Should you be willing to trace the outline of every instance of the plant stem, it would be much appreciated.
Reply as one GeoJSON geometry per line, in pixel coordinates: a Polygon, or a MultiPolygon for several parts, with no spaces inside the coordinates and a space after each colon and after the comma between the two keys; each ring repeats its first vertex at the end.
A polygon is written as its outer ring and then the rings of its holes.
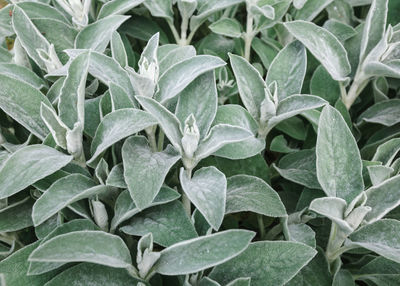
{"type": "Polygon", "coordinates": [[[156,135],[155,137],[156,126],[153,126],[145,130],[148,137],[149,142],[152,152],[157,152],[158,149],[157,148],[156,135]]]}
{"type": "MultiPolygon", "coordinates": [[[[189,199],[183,190],[182,191],[182,202],[185,210],[189,217],[191,216],[191,203],[189,199]]],[[[191,179],[192,171],[192,169],[186,169],[187,174],[189,178],[190,179],[191,179]]]]}
{"type": "Polygon", "coordinates": [[[259,214],[257,214],[258,228],[259,226],[260,236],[261,240],[263,240],[265,236],[265,228],[263,219],[263,215],[259,214]]]}
{"type": "Polygon", "coordinates": [[[342,98],[343,102],[348,110],[349,110],[361,92],[365,87],[368,83],[368,79],[361,73],[357,71],[353,82],[349,90],[349,91],[345,97],[344,98],[342,93],[342,98]]]}
{"type": "Polygon", "coordinates": [[[83,150],[83,146],[82,145],[82,150],[80,155],[78,156],[80,157],[75,158],[75,160],[78,164],[84,168],[86,168],[86,162],[85,155],[83,150]]]}
{"type": "Polygon", "coordinates": [[[188,45],[187,44],[187,35],[188,23],[188,18],[186,17],[182,17],[181,29],[181,33],[180,40],[178,44],[182,46],[188,45]]]}
{"type": "Polygon", "coordinates": [[[274,226],[274,227],[270,229],[266,235],[264,235],[265,240],[273,240],[276,236],[282,232],[282,227],[281,223],[278,224],[274,226]]]}
{"type": "Polygon", "coordinates": [[[180,40],[179,34],[174,25],[172,21],[171,20],[167,20],[167,22],[171,30],[175,40],[177,44],[181,41],[180,40]]]}
{"type": "Polygon", "coordinates": [[[347,92],[345,87],[342,82],[339,82],[340,91],[341,93],[341,97],[343,101],[344,103],[344,101],[347,96],[347,92]]]}
{"type": "Polygon", "coordinates": [[[135,278],[139,278],[140,280],[140,278],[139,274],[137,270],[133,265],[129,265],[129,267],[127,267],[127,270],[130,275],[135,278]]]}
{"type": "Polygon", "coordinates": [[[187,45],[191,45],[190,44],[194,36],[196,31],[197,31],[197,28],[195,29],[190,32],[186,42],[187,45]]]}
{"type": "Polygon", "coordinates": [[[253,38],[254,38],[253,27],[253,16],[251,13],[247,13],[247,21],[246,32],[244,36],[245,46],[244,52],[244,56],[247,61],[250,61],[251,46],[253,38]]]}
{"type": "Polygon", "coordinates": [[[160,153],[163,149],[164,143],[164,136],[165,138],[163,130],[160,127],[158,138],[158,150],[160,153]]]}
{"type": "Polygon", "coordinates": [[[347,247],[342,247],[343,244],[347,236],[344,232],[340,230],[335,222],[331,222],[331,227],[330,234],[325,254],[331,270],[331,268],[335,261],[337,259],[341,256],[340,255],[348,249],[347,247]]]}

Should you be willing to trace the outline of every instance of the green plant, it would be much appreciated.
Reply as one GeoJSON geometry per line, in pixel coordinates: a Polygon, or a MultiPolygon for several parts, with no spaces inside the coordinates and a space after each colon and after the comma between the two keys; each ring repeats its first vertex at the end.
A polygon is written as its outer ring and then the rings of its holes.
{"type": "Polygon", "coordinates": [[[196,286],[219,285],[288,285],[400,285],[400,98],[400,21],[398,0],[110,0],[42,0],[13,2],[0,9],[0,283],[8,286],[31,285],[173,285],[196,286]]]}

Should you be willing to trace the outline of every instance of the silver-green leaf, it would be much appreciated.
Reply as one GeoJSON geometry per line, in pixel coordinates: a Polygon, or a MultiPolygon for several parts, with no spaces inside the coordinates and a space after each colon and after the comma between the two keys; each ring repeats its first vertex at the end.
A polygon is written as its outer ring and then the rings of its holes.
{"type": "Polygon", "coordinates": [[[356,142],[351,132],[343,118],[337,110],[330,106],[325,106],[320,117],[316,147],[317,163],[317,174],[318,180],[324,191],[328,196],[338,197],[344,199],[348,204],[364,190],[364,184],[362,174],[362,163],[360,153],[356,142]]]}
{"type": "Polygon", "coordinates": [[[127,139],[122,148],[122,155],[124,167],[124,176],[131,196],[136,205],[139,209],[143,209],[147,207],[152,203],[158,192],[159,192],[167,174],[172,166],[180,159],[180,155],[170,144],[163,152],[153,152],[150,147],[146,138],[141,136],[136,136],[127,139]]]}
{"type": "Polygon", "coordinates": [[[153,269],[158,273],[166,275],[181,275],[198,272],[222,263],[231,259],[243,252],[248,246],[251,240],[255,236],[254,232],[243,230],[228,230],[214,234],[188,240],[175,244],[163,250],[159,259],[153,269]]]}
{"type": "Polygon", "coordinates": [[[0,169],[0,198],[5,198],[21,191],[35,182],[52,174],[66,165],[72,160],[72,156],[66,155],[50,147],[43,145],[30,145],[19,149],[9,157],[2,165],[0,169]]]}

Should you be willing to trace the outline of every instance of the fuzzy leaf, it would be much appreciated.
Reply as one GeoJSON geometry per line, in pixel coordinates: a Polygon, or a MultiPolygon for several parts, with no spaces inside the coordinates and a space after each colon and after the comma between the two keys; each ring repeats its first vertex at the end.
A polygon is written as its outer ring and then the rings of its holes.
{"type": "MultiPolygon", "coordinates": [[[[122,68],[116,60],[101,53],[91,51],[89,66],[89,73],[100,80],[102,82],[107,85],[112,82],[118,85],[126,91],[133,102],[135,93],[127,71],[122,68]]],[[[86,51],[87,50],[68,50],[65,52],[73,58],[86,51]]]]}
{"type": "Polygon", "coordinates": [[[258,286],[264,286],[266,281],[272,285],[282,285],[289,281],[294,276],[315,256],[316,251],[310,247],[300,243],[279,241],[262,241],[253,243],[241,254],[227,262],[214,268],[209,276],[220,283],[226,283],[236,278],[246,276],[251,278],[251,285],[258,286]]]}
{"type": "Polygon", "coordinates": [[[319,97],[311,95],[292,95],[287,97],[278,104],[276,111],[276,115],[270,119],[268,123],[270,128],[275,125],[284,120],[297,115],[305,111],[318,108],[324,106],[327,102],[323,99],[319,97]]]}
{"type": "Polygon", "coordinates": [[[110,44],[113,58],[122,66],[120,67],[126,67],[128,64],[128,59],[126,51],[124,44],[120,35],[117,31],[114,31],[111,38],[111,42],[110,44]]]}
{"type": "Polygon", "coordinates": [[[69,67],[67,76],[62,87],[58,105],[59,115],[63,123],[64,123],[72,130],[76,122],[84,123],[84,109],[85,93],[86,81],[90,57],[90,52],[81,54],[72,61],[69,67]]]}
{"type": "Polygon", "coordinates": [[[180,180],[183,190],[190,200],[202,214],[210,225],[216,230],[218,230],[222,222],[225,213],[226,193],[227,184],[225,175],[214,167],[204,167],[195,172],[191,179],[182,167],[180,174],[180,180]]]}
{"type": "Polygon", "coordinates": [[[122,269],[113,268],[102,265],[90,263],[81,263],[72,267],[71,267],[59,274],[50,281],[46,283],[46,286],[68,286],[72,285],[77,286],[99,286],[107,284],[109,286],[134,285],[140,282],[140,280],[133,278],[126,270],[122,269]]]}
{"type": "MultiPolygon", "coordinates": [[[[132,199],[128,190],[124,190],[118,197],[116,201],[114,209],[115,213],[111,223],[111,230],[114,231],[118,225],[132,217],[140,212],[140,209],[136,207],[136,206],[132,199]]],[[[178,199],[180,195],[175,191],[167,187],[161,187],[161,189],[149,207],[165,204],[174,200],[178,199]]]]}
{"type": "Polygon", "coordinates": [[[387,126],[392,126],[400,122],[398,115],[400,111],[400,99],[391,99],[374,104],[362,113],[357,120],[357,124],[361,124],[362,122],[375,123],[381,124],[387,126]]]}
{"type": "Polygon", "coordinates": [[[230,60],[232,67],[237,83],[240,96],[243,103],[246,108],[257,122],[260,118],[260,107],[266,96],[266,85],[258,71],[248,62],[243,58],[236,55],[230,54],[230,60]]]}
{"type": "Polygon", "coordinates": [[[304,78],[306,72],[307,60],[306,51],[303,45],[299,42],[295,41],[287,46],[278,53],[269,67],[266,82],[268,86],[276,80],[278,91],[278,96],[279,100],[284,99],[293,94],[300,94],[304,78]]]}
{"type": "Polygon", "coordinates": [[[120,109],[105,116],[97,128],[95,136],[93,139],[91,147],[92,157],[88,163],[94,162],[97,157],[108,148],[120,140],[136,133],[157,123],[157,121],[149,114],[143,111],[134,109],[120,109]]]}
{"type": "Polygon", "coordinates": [[[400,205],[400,198],[398,194],[398,188],[400,181],[400,175],[398,175],[370,188],[366,191],[367,199],[366,205],[371,207],[373,209],[366,215],[365,220],[369,223],[374,222],[382,218],[389,212],[393,209],[400,205]]]}
{"type": "Polygon", "coordinates": [[[28,258],[32,251],[39,245],[38,241],[20,249],[0,262],[0,271],[3,275],[2,280],[9,285],[19,285],[42,286],[49,280],[57,274],[55,271],[51,272],[40,275],[30,276],[26,275],[29,265],[28,258]]]}
{"type": "Polygon", "coordinates": [[[185,241],[173,245],[163,250],[160,257],[155,266],[155,272],[166,275],[180,275],[197,272],[217,265],[229,260],[236,256],[245,250],[254,236],[254,232],[243,230],[229,230],[185,241]]]}
{"type": "Polygon", "coordinates": [[[212,71],[200,76],[184,89],[179,95],[178,101],[175,113],[181,124],[181,126],[185,126],[185,121],[191,113],[194,115],[200,134],[200,138],[204,138],[208,132],[216,114],[217,110],[218,95],[215,82],[215,77],[212,71]]]}
{"type": "Polygon", "coordinates": [[[348,204],[364,190],[364,186],[362,174],[362,164],[360,155],[357,144],[352,134],[340,113],[332,107],[326,106],[323,110],[320,116],[316,148],[317,162],[317,174],[318,180],[324,191],[329,196],[343,198],[348,204]]]}
{"type": "Polygon", "coordinates": [[[41,119],[40,110],[41,103],[45,104],[51,109],[51,105],[49,101],[41,92],[25,82],[0,74],[0,83],[1,87],[0,92],[0,108],[11,117],[22,125],[39,138],[42,139],[48,134],[48,130],[45,124],[41,119]]]}
{"type": "Polygon", "coordinates": [[[23,190],[24,189],[37,181],[46,177],[52,174],[66,165],[72,160],[72,156],[68,156],[50,147],[43,145],[30,145],[19,149],[14,153],[1,165],[0,172],[0,198],[5,198],[23,190]]]}
{"type": "Polygon", "coordinates": [[[193,57],[196,56],[196,51],[194,47],[192,46],[177,46],[171,50],[168,51],[168,53],[162,56],[160,51],[164,47],[168,46],[170,45],[159,46],[158,50],[159,56],[158,54],[159,64],[159,72],[160,76],[164,76],[162,75],[170,68],[174,65],[188,59],[193,57]]]}
{"type": "Polygon", "coordinates": [[[160,102],[164,103],[168,100],[173,98],[183,90],[195,79],[199,76],[204,73],[225,65],[226,63],[219,58],[214,56],[204,55],[200,55],[188,59],[174,65],[163,74],[160,78],[158,82],[160,92],[157,93],[155,98],[160,102]]]}
{"type": "Polygon", "coordinates": [[[128,248],[120,237],[99,231],[76,231],[57,236],[45,242],[32,252],[28,259],[29,261],[64,262],[89,262],[117,268],[131,268],[131,257],[128,248]]]}
{"type": "Polygon", "coordinates": [[[242,30],[241,24],[236,20],[235,19],[227,18],[223,18],[215,22],[209,26],[209,29],[214,33],[229,37],[237,38],[241,36],[242,30]]]}
{"type": "Polygon", "coordinates": [[[197,237],[197,234],[181,203],[177,201],[165,204],[150,208],[135,216],[124,226],[119,230],[130,235],[141,236],[151,232],[155,243],[165,247],[168,247],[176,243],[197,237]]]}
{"type": "Polygon", "coordinates": [[[383,165],[387,166],[391,165],[397,154],[400,150],[400,138],[395,138],[390,140],[389,140],[378,147],[376,152],[373,158],[372,157],[372,161],[377,161],[382,162],[383,165]]]}
{"type": "Polygon", "coordinates": [[[122,155],[124,167],[124,176],[131,196],[136,205],[140,209],[144,209],[150,205],[160,190],[166,176],[170,169],[180,158],[180,156],[172,146],[168,146],[163,152],[151,152],[147,139],[141,136],[136,136],[127,139],[122,148],[122,155]]]}
{"type": "Polygon", "coordinates": [[[123,22],[130,18],[126,16],[115,15],[111,15],[107,17],[99,20],[98,20],[82,29],[77,36],[75,40],[75,49],[89,49],[100,52],[103,52],[109,43],[113,34],[123,22]]]}
{"type": "Polygon", "coordinates": [[[118,15],[123,14],[144,2],[146,0],[114,0],[112,1],[106,2],[101,8],[98,14],[97,20],[98,19],[104,18],[110,15],[118,15]]]}
{"type": "Polygon", "coordinates": [[[245,175],[238,175],[228,178],[227,183],[226,213],[226,214],[240,212],[249,211],[273,217],[281,217],[286,215],[286,210],[277,193],[266,183],[262,180],[256,177],[245,175]]]}
{"type": "Polygon", "coordinates": [[[95,182],[87,177],[80,174],[72,174],[60,179],[53,184],[51,186],[35,203],[32,213],[34,224],[36,226],[42,223],[53,215],[67,206],[79,200],[90,197],[103,192],[107,191],[107,187],[103,185],[96,186],[95,182]]]}
{"type": "Polygon", "coordinates": [[[212,0],[208,1],[202,1],[202,5],[199,5],[198,10],[198,14],[194,16],[191,17],[190,26],[190,30],[195,30],[200,27],[203,22],[206,21],[209,16],[217,12],[227,8],[231,6],[239,4],[245,1],[243,0],[212,0]]]}
{"type": "Polygon", "coordinates": [[[32,225],[32,220],[31,215],[33,203],[35,201],[28,197],[18,202],[0,210],[0,232],[4,233],[7,232],[11,232],[23,229],[32,225]]]}
{"type": "Polygon", "coordinates": [[[0,73],[24,82],[29,84],[35,88],[39,90],[47,85],[45,81],[28,68],[11,63],[3,63],[1,64],[0,65],[0,73]]]}
{"type": "Polygon", "coordinates": [[[333,79],[340,81],[344,81],[351,70],[349,61],[347,57],[347,53],[343,46],[334,35],[333,35],[325,29],[318,26],[310,22],[300,21],[292,21],[284,24],[291,34],[292,34],[307,47],[312,54],[316,57],[331,75],[333,79]]]}
{"type": "Polygon", "coordinates": [[[258,125],[249,112],[240,105],[227,104],[219,106],[213,124],[215,126],[221,124],[227,124],[244,128],[254,135],[242,141],[228,144],[224,146],[217,151],[213,153],[213,155],[234,160],[249,158],[261,153],[265,146],[265,140],[256,137],[258,129],[258,125]]]}
{"type": "Polygon", "coordinates": [[[322,189],[317,179],[316,170],[316,159],[314,150],[302,150],[297,152],[292,153],[285,156],[280,160],[278,166],[274,166],[274,167],[282,177],[293,182],[297,183],[312,189],[322,189]]]}
{"type": "Polygon", "coordinates": [[[233,126],[226,124],[219,124],[212,127],[208,135],[200,144],[194,156],[199,160],[207,157],[221,148],[226,145],[232,143],[243,141],[253,136],[254,136],[251,132],[241,127],[233,126]]]}
{"type": "Polygon", "coordinates": [[[144,109],[156,118],[161,127],[168,138],[174,147],[179,151],[181,151],[181,140],[183,136],[178,118],[167,109],[159,103],[153,99],[140,96],[137,96],[137,99],[144,109]]]}
{"type": "Polygon", "coordinates": [[[386,25],[388,5],[388,0],[373,0],[367,16],[365,22],[361,43],[360,52],[360,62],[362,61],[384,36],[386,25]]]}
{"type": "Polygon", "coordinates": [[[44,62],[40,56],[39,57],[38,48],[48,52],[50,45],[49,43],[32,22],[24,11],[19,6],[15,5],[12,14],[12,25],[15,32],[21,44],[24,48],[29,56],[33,59],[38,66],[43,69],[46,69],[44,62]]]}
{"type": "Polygon", "coordinates": [[[349,236],[349,240],[346,244],[362,247],[374,252],[382,256],[395,262],[400,263],[400,238],[398,234],[400,230],[400,222],[396,220],[390,219],[383,219],[367,225],[361,228],[349,236]]]}

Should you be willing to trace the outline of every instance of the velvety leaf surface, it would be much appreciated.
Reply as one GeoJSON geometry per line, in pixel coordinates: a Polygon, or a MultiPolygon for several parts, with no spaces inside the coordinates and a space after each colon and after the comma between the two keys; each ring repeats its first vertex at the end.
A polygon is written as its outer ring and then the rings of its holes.
{"type": "Polygon", "coordinates": [[[216,230],[218,230],[222,222],[225,213],[226,193],[227,183],[225,175],[216,168],[214,167],[204,167],[195,172],[191,179],[182,167],[180,173],[180,180],[184,191],[190,200],[198,209],[203,215],[209,224],[216,230]]]}
{"type": "Polygon", "coordinates": [[[265,97],[265,91],[266,85],[259,73],[254,67],[243,58],[239,56],[234,55],[230,55],[230,59],[232,67],[237,83],[240,96],[243,103],[246,108],[257,121],[260,117],[260,108],[261,104],[265,97]]]}
{"type": "Polygon", "coordinates": [[[318,180],[326,194],[329,196],[336,196],[344,199],[349,203],[359,194],[364,190],[364,185],[362,175],[362,164],[360,154],[355,140],[351,132],[348,128],[343,118],[338,111],[332,107],[326,106],[322,111],[319,123],[317,143],[316,147],[317,161],[317,172],[318,180]]]}
{"type": "Polygon", "coordinates": [[[217,267],[211,272],[210,277],[221,283],[226,283],[238,277],[247,276],[251,278],[251,284],[257,286],[265,285],[265,281],[269,281],[272,285],[282,285],[286,283],[304,267],[316,254],[315,250],[303,244],[291,242],[275,241],[264,241],[253,243],[240,255],[217,267]]]}
{"type": "Polygon", "coordinates": [[[4,282],[8,285],[25,285],[40,286],[48,281],[58,273],[56,272],[51,272],[40,275],[32,276],[27,276],[26,273],[28,269],[29,265],[28,258],[34,249],[39,245],[38,241],[19,250],[0,262],[0,271],[3,275],[4,282]]]}
{"type": "Polygon", "coordinates": [[[145,137],[136,136],[127,139],[124,144],[122,150],[122,154],[124,166],[124,176],[131,196],[136,205],[140,209],[144,209],[150,205],[160,190],[164,180],[171,167],[180,159],[180,156],[172,146],[168,146],[163,152],[152,152],[145,137]]]}
{"type": "Polygon", "coordinates": [[[181,203],[175,202],[164,204],[150,208],[133,217],[127,224],[121,228],[121,231],[131,235],[142,236],[150,232],[152,233],[154,242],[164,247],[168,247],[176,243],[197,237],[197,234],[181,203]]]}
{"type": "Polygon", "coordinates": [[[337,40],[338,39],[325,29],[318,26],[312,23],[298,20],[300,21],[295,21],[286,23],[285,26],[289,31],[292,34],[309,49],[312,54],[316,57],[331,75],[334,80],[343,81],[350,72],[350,65],[347,57],[347,53],[342,44],[337,40]]]}
{"type": "Polygon", "coordinates": [[[386,258],[398,263],[400,262],[399,256],[400,248],[400,239],[398,235],[397,235],[400,229],[400,222],[396,220],[388,219],[384,219],[375,222],[371,224],[365,226],[361,228],[357,231],[350,235],[348,244],[365,248],[378,254],[386,258]]]}
{"type": "MultiPolygon", "coordinates": [[[[124,190],[118,197],[115,204],[115,213],[111,223],[111,230],[115,230],[118,225],[124,221],[139,213],[141,211],[136,206],[132,199],[128,190],[124,190]]],[[[159,192],[149,207],[160,205],[176,200],[180,196],[177,192],[170,188],[166,187],[161,187],[159,192]]]]}
{"type": "Polygon", "coordinates": [[[155,266],[155,271],[162,274],[171,275],[178,275],[197,272],[222,263],[233,258],[245,250],[254,236],[254,232],[243,230],[228,230],[222,232],[189,240],[172,245],[161,252],[160,258],[155,266]]]}
{"type": "Polygon", "coordinates": [[[24,189],[39,180],[55,172],[65,166],[72,160],[72,156],[66,155],[50,147],[42,145],[30,145],[20,149],[11,155],[2,165],[0,169],[0,197],[3,198],[10,196],[24,189]]]}
{"type": "Polygon", "coordinates": [[[81,263],[64,271],[45,284],[45,286],[68,286],[72,285],[77,286],[98,286],[108,284],[106,285],[115,286],[126,285],[138,283],[141,280],[138,280],[129,275],[125,269],[121,269],[109,267],[103,265],[88,263],[81,263]]]}
{"type": "Polygon", "coordinates": [[[122,109],[113,112],[104,117],[97,129],[91,145],[92,157],[88,162],[93,162],[97,157],[109,147],[120,140],[157,123],[155,119],[149,114],[139,110],[131,109],[122,109]]]}
{"type": "Polygon", "coordinates": [[[50,101],[39,91],[26,82],[1,74],[0,77],[0,83],[2,87],[0,91],[0,108],[6,113],[22,125],[39,138],[42,139],[48,134],[48,130],[45,124],[41,119],[40,114],[40,106],[42,102],[50,107],[50,101]],[[24,96],[20,96],[20,94],[24,94],[24,96]]]}
{"type": "Polygon", "coordinates": [[[262,180],[256,177],[244,175],[237,175],[227,179],[226,213],[232,213],[246,211],[254,212],[268,216],[277,217],[286,216],[286,211],[277,193],[267,184],[262,180]]]}
{"type": "Polygon", "coordinates": [[[96,186],[95,182],[89,178],[80,174],[71,174],[55,182],[35,203],[32,213],[32,217],[35,225],[39,225],[66,206],[86,197],[97,194],[106,190],[106,186],[96,186]]]}
{"type": "Polygon", "coordinates": [[[156,99],[161,102],[164,102],[174,97],[193,81],[196,78],[205,72],[213,70],[226,64],[219,58],[213,56],[201,55],[190,58],[175,65],[168,69],[159,80],[159,86],[160,92],[156,95],[156,99]]]}
{"type": "Polygon", "coordinates": [[[129,251],[121,238],[101,231],[78,231],[60,235],[53,238],[42,244],[30,254],[29,261],[65,262],[89,262],[117,268],[128,268],[131,264],[131,259],[129,251]]]}
{"type": "Polygon", "coordinates": [[[80,49],[91,49],[99,52],[103,52],[106,47],[111,39],[113,32],[125,21],[130,17],[125,16],[112,15],[105,18],[99,20],[94,23],[87,26],[79,32],[75,40],[75,48],[80,49]]]}
{"type": "Polygon", "coordinates": [[[280,51],[278,55],[274,59],[268,71],[266,82],[269,85],[275,81],[276,81],[278,88],[278,98],[281,100],[293,94],[300,94],[306,70],[307,60],[305,47],[299,42],[293,42],[280,51]]]}

